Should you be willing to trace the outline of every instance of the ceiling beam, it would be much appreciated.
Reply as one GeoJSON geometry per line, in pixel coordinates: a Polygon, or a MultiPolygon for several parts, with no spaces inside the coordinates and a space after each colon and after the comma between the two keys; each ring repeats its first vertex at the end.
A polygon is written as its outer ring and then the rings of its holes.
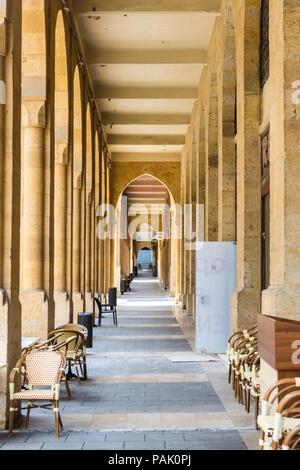
{"type": "Polygon", "coordinates": [[[185,0],[184,2],[181,0],[147,0],[149,1],[141,0],[87,0],[83,1],[81,0],[73,0],[73,7],[75,12],[81,13],[108,12],[118,12],[122,11],[127,12],[177,12],[192,12],[190,11],[209,13],[220,13],[221,9],[222,0],[185,0]]]}
{"type": "Polygon", "coordinates": [[[108,144],[111,145],[185,145],[185,135],[165,135],[167,136],[161,135],[125,135],[109,134],[108,130],[108,144]]]}
{"type": "Polygon", "coordinates": [[[165,187],[162,185],[141,185],[131,184],[127,187],[126,192],[127,193],[143,193],[147,192],[146,193],[152,192],[151,193],[155,192],[156,193],[166,192],[167,191],[165,187]]]}
{"type": "Polygon", "coordinates": [[[146,113],[148,114],[126,113],[103,113],[102,118],[103,124],[117,125],[121,124],[122,125],[130,124],[138,125],[149,124],[147,125],[166,124],[190,124],[190,119],[191,119],[189,114],[165,114],[161,113],[157,114],[146,113]]]}
{"type": "Polygon", "coordinates": [[[208,61],[208,54],[207,50],[187,49],[189,50],[168,50],[164,49],[150,50],[104,50],[91,48],[87,50],[86,57],[87,63],[92,64],[99,64],[102,68],[110,64],[128,64],[132,65],[141,64],[201,64],[206,65],[208,61]]]}
{"type": "Polygon", "coordinates": [[[117,163],[138,162],[181,162],[181,153],[169,153],[165,152],[161,153],[157,152],[155,153],[112,153],[112,161],[117,163]]]}
{"type": "Polygon", "coordinates": [[[95,94],[98,99],[167,99],[197,99],[197,88],[189,87],[184,88],[180,87],[104,87],[99,84],[95,84],[95,94]]]}

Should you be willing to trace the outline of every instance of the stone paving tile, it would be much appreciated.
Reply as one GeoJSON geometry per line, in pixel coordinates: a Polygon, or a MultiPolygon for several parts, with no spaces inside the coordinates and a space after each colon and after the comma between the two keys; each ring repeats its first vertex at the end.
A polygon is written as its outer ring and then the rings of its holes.
{"type": "Polygon", "coordinates": [[[199,442],[190,442],[174,441],[170,441],[165,444],[167,450],[176,450],[180,451],[185,450],[207,450],[207,446],[203,443],[199,442]]]}
{"type": "Polygon", "coordinates": [[[1,448],[1,451],[6,451],[4,450],[10,451],[14,450],[18,451],[19,450],[21,451],[26,450],[31,451],[40,450],[43,444],[40,442],[35,442],[31,443],[27,442],[25,443],[8,443],[4,444],[1,448]]]}
{"type": "Polygon", "coordinates": [[[66,440],[66,444],[76,442],[91,442],[89,441],[98,442],[104,442],[107,436],[105,433],[73,433],[68,435],[66,440]]]}
{"type": "Polygon", "coordinates": [[[75,450],[73,451],[81,450],[83,449],[84,441],[70,442],[65,441],[67,442],[57,442],[59,443],[53,442],[45,442],[42,447],[41,450],[45,450],[49,451],[54,450],[68,450],[70,451],[75,450]]]}
{"type": "Polygon", "coordinates": [[[124,448],[124,443],[123,441],[117,442],[100,442],[87,441],[89,442],[85,442],[83,446],[83,450],[123,450],[124,448]]]}
{"type": "Polygon", "coordinates": [[[165,450],[165,445],[163,442],[159,442],[155,443],[154,442],[136,443],[126,442],[125,445],[124,449],[127,450],[165,450]]]}
{"type": "Polygon", "coordinates": [[[125,441],[126,442],[145,442],[145,433],[133,432],[127,432],[123,433],[119,432],[121,433],[107,433],[105,441],[108,442],[117,442],[121,440],[125,441]]]}

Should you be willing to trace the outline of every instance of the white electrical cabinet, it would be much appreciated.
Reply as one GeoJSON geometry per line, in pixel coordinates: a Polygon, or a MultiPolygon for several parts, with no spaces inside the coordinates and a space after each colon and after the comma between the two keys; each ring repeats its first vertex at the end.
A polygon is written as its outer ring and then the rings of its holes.
{"type": "Polygon", "coordinates": [[[235,243],[204,242],[197,244],[196,257],[196,330],[195,347],[197,352],[210,353],[225,353],[227,349],[227,341],[230,335],[230,299],[231,293],[236,287],[237,248],[235,243]]]}

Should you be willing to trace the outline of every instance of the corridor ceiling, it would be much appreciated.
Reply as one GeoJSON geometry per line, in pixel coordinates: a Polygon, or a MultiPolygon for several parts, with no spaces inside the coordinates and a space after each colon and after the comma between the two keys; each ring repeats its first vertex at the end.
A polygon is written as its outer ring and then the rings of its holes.
{"type": "Polygon", "coordinates": [[[167,204],[169,199],[169,193],[167,188],[161,182],[150,176],[145,175],[138,178],[129,185],[124,192],[128,199],[128,205],[137,204],[141,204],[145,205],[150,204],[167,204]]]}
{"type": "Polygon", "coordinates": [[[207,51],[215,18],[219,13],[221,0],[74,0],[73,5],[86,58],[107,133],[109,147],[113,161],[180,161],[187,128],[190,123],[193,104],[197,96],[197,89],[202,69],[207,62],[207,51]]]}

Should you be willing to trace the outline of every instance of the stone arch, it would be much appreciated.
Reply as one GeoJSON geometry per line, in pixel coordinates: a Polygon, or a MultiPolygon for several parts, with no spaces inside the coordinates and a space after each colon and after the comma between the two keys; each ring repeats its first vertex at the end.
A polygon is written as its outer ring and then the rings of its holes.
{"type": "Polygon", "coordinates": [[[46,29],[45,6],[45,1],[33,2],[30,0],[23,0],[22,3],[22,96],[28,98],[33,97],[46,98],[46,29]]]}
{"type": "Polygon", "coordinates": [[[68,88],[68,67],[66,43],[66,39],[64,19],[62,11],[59,10],[56,21],[55,36],[55,141],[58,142],[63,141],[67,142],[69,137],[68,126],[69,105],[68,88]]]}
{"type": "MultiPolygon", "coordinates": [[[[116,206],[121,196],[127,187],[134,181],[140,177],[145,176],[149,176],[157,180],[161,183],[168,189],[170,196],[171,200],[171,204],[176,204],[177,200],[176,195],[177,197],[177,191],[173,192],[172,190],[174,185],[172,184],[171,179],[168,174],[164,175],[165,174],[156,175],[153,173],[160,173],[156,171],[152,173],[144,172],[139,172],[139,168],[131,173],[126,179],[124,184],[124,176],[118,174],[114,176],[114,164],[113,166],[113,177],[116,176],[116,179],[113,178],[114,190],[112,197],[112,203],[116,206]],[[174,192],[176,193],[174,198],[174,192]]],[[[145,167],[145,164],[142,166],[145,167]]]]}

